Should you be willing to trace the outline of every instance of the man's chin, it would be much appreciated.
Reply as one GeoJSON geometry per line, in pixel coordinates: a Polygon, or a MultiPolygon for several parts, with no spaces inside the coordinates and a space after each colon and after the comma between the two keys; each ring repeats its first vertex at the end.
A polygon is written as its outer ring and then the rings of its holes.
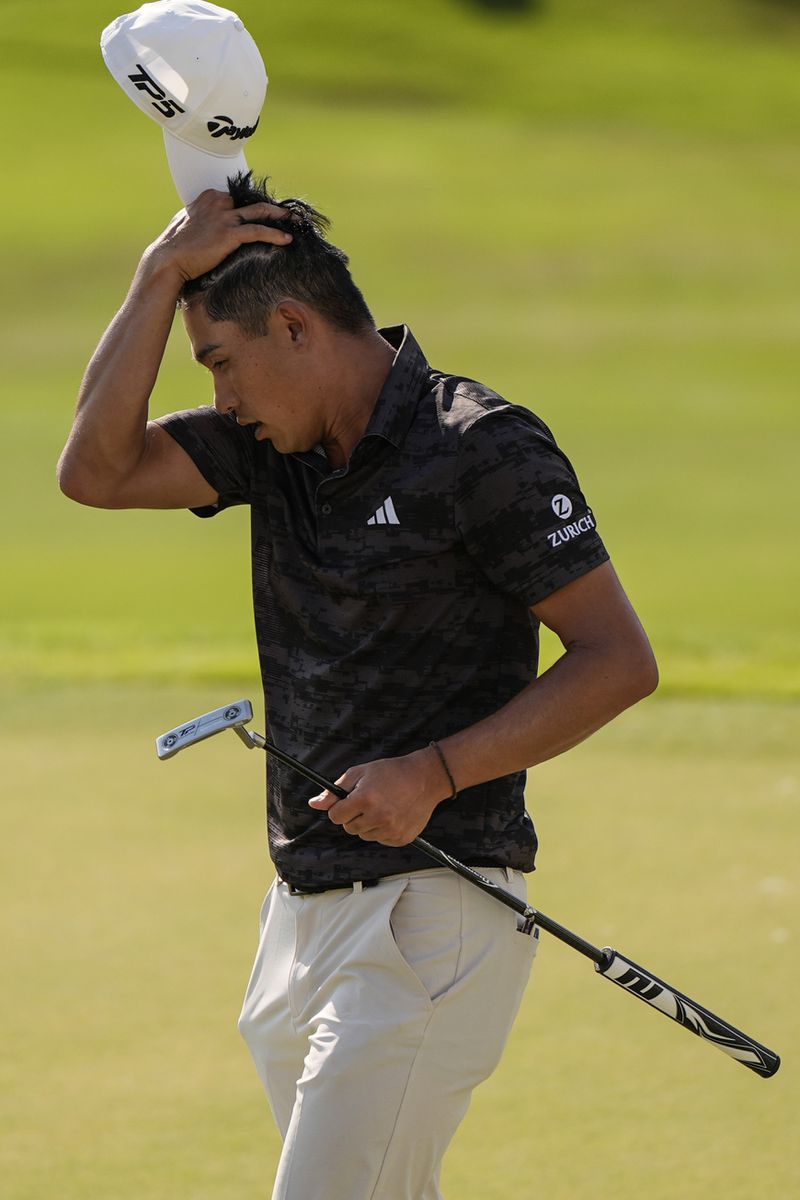
{"type": "Polygon", "coordinates": [[[272,432],[261,423],[256,423],[254,430],[254,439],[260,442],[269,440],[275,450],[282,454],[302,453],[314,449],[315,443],[308,445],[298,442],[293,442],[279,432],[272,432]]]}

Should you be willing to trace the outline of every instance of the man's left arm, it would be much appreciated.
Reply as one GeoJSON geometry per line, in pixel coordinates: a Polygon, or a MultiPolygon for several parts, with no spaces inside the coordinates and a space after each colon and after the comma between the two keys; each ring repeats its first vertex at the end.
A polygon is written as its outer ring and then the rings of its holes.
{"type": "MultiPolygon", "coordinates": [[[[611,564],[606,562],[557,590],[533,607],[533,616],[561,639],[565,653],[545,672],[492,715],[438,742],[459,791],[541,763],[576,745],[628,707],[654,691],[658,681],[656,662],[648,638],[611,564]]],[[[352,834],[391,845],[406,845],[423,831],[437,805],[451,794],[450,783],[434,749],[426,748],[404,756],[352,767],[337,782],[352,793],[343,801],[326,792],[308,802],[315,809],[328,811],[331,819],[352,834]]]]}

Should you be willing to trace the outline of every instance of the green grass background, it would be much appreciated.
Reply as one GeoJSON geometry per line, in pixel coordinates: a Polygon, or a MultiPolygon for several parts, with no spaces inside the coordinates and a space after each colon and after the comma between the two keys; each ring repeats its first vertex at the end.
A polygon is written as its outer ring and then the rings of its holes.
{"type": "MultiPolygon", "coordinates": [[[[620,574],[651,635],[663,673],[660,693],[575,751],[533,773],[531,797],[544,845],[531,893],[546,913],[626,952],[786,1054],[780,1075],[763,1083],[598,981],[583,960],[547,940],[503,1067],[479,1093],[444,1174],[450,1198],[533,1195],[557,1199],[794,1196],[800,1179],[793,1150],[796,1078],[798,711],[797,380],[800,11],[790,0],[549,2],[527,16],[492,15],[458,0],[245,2],[237,8],[262,48],[272,81],[263,120],[248,156],[286,194],[305,194],[326,211],[380,322],[409,321],[435,365],[472,374],[542,414],[572,455],[620,574]]],[[[2,213],[4,356],[0,477],[4,506],[0,639],[4,799],[0,886],[4,986],[0,991],[0,1192],[15,1198],[268,1196],[277,1145],[234,1022],[254,945],[256,909],[266,881],[260,763],[220,741],[164,767],[152,753],[152,737],[185,716],[256,690],[244,512],[201,523],[181,513],[105,513],[80,509],[61,498],[53,478],[82,370],[142,251],[177,207],[156,127],[137,112],[104,70],[96,41],[118,9],[100,0],[4,0],[2,98],[7,130],[2,213]]],[[[157,413],[208,400],[208,385],[178,329],[153,404],[157,413]]]]}

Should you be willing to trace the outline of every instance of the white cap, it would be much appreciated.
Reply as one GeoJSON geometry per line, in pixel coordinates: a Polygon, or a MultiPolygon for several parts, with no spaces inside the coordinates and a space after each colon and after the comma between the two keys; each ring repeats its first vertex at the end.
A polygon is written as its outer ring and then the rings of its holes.
{"type": "Polygon", "coordinates": [[[171,172],[181,198],[186,205],[207,188],[227,189],[227,177],[248,169],[242,145],[256,130],[266,93],[268,79],[259,49],[235,13],[202,0],[158,0],[117,18],[101,34],[101,50],[108,69],[129,97],[162,128],[171,172]]]}

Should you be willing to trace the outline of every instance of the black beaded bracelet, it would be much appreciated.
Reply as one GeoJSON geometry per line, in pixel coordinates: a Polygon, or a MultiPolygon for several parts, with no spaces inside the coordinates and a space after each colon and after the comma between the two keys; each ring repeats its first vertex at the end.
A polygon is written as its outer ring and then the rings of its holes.
{"type": "Polygon", "coordinates": [[[447,798],[453,800],[457,795],[457,790],[454,778],[441,748],[436,741],[430,741],[429,746],[434,749],[448,778],[453,793],[447,798]]]}

